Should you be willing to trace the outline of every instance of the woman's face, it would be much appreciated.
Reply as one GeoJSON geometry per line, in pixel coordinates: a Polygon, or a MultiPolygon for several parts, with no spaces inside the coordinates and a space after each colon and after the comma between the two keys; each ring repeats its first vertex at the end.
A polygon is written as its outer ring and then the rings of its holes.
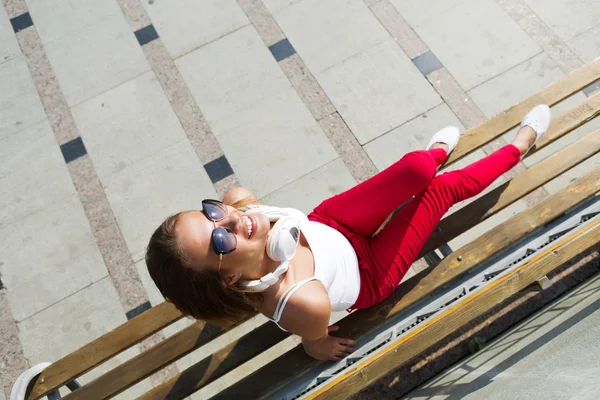
{"type": "Polygon", "coordinates": [[[214,250],[211,240],[212,231],[217,227],[227,228],[235,234],[237,241],[236,249],[232,252],[223,255],[220,271],[230,284],[241,278],[246,279],[259,279],[267,261],[266,248],[267,236],[270,229],[270,222],[263,214],[247,215],[230,206],[226,206],[229,214],[222,220],[214,222],[208,219],[202,211],[191,211],[183,213],[178,219],[175,229],[178,241],[182,249],[184,258],[190,261],[192,268],[209,268],[217,270],[219,263],[219,256],[214,250]],[[250,231],[249,222],[252,227],[250,231]]]}

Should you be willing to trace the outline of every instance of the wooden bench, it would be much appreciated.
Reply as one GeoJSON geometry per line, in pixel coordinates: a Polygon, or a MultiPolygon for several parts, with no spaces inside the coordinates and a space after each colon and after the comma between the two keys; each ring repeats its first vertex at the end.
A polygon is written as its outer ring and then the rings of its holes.
{"type": "MultiPolygon", "coordinates": [[[[476,266],[600,192],[600,171],[596,170],[577,180],[569,186],[504,222],[442,260],[438,266],[424,270],[401,284],[389,298],[376,306],[350,314],[338,323],[340,336],[358,339],[376,329],[404,310],[447,286],[476,266]]],[[[450,308],[445,316],[427,322],[428,334],[424,337],[422,328],[360,368],[350,369],[320,389],[313,397],[345,399],[373,382],[388,369],[426,349],[452,331],[467,323],[486,307],[522,289],[541,276],[598,241],[600,227],[596,224],[584,232],[563,239],[549,251],[541,254],[467,304],[450,308]]],[[[540,162],[456,212],[443,219],[421,253],[425,255],[494,215],[559,175],[589,158],[600,151],[600,130],[591,133],[540,162]]],[[[183,317],[170,303],[161,303],[110,332],[48,366],[35,380],[26,398],[38,399],[71,382],[78,377],[183,317]]],[[[246,321],[219,327],[198,321],[67,395],[66,399],[102,399],[114,396],[246,321]]],[[[267,322],[211,354],[206,354],[202,360],[139,397],[143,399],[176,399],[183,398],[202,388],[290,336],[267,322]]],[[[600,78],[600,58],[465,133],[446,164],[450,165],[516,126],[528,110],[538,103],[556,104],[600,78]]],[[[297,346],[217,395],[219,399],[242,399],[266,396],[320,363],[306,355],[301,346],[297,346]]],[[[600,111],[600,93],[596,93],[573,108],[555,117],[548,132],[533,152],[540,150],[599,115],[600,111]]]]}

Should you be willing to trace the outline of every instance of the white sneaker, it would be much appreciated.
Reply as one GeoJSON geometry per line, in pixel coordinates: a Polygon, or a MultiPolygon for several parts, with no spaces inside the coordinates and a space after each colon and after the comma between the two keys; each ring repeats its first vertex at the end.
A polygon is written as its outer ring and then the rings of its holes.
{"type": "Polygon", "coordinates": [[[460,131],[457,127],[453,126],[447,126],[434,134],[427,145],[426,150],[429,150],[434,143],[443,143],[447,145],[449,149],[448,148],[447,156],[451,153],[456,146],[459,140],[461,135],[460,131]]]}
{"type": "Polygon", "coordinates": [[[528,112],[522,121],[519,128],[526,126],[531,127],[536,133],[536,138],[534,142],[528,149],[521,157],[521,161],[524,158],[546,132],[550,124],[551,118],[551,112],[549,107],[545,104],[541,104],[536,106],[528,112]]]}

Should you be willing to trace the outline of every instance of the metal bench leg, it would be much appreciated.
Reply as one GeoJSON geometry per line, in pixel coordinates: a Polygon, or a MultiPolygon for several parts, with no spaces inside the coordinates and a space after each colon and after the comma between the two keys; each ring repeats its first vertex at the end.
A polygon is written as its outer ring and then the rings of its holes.
{"type": "Polygon", "coordinates": [[[453,251],[451,247],[446,243],[442,245],[439,248],[440,251],[444,257],[448,257],[453,251]]]}

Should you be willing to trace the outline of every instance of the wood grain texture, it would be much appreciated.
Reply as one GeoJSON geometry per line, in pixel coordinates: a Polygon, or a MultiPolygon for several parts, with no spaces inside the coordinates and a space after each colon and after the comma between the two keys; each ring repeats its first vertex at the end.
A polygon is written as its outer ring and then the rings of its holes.
{"type": "Polygon", "coordinates": [[[600,78],[600,57],[575,71],[524,100],[514,105],[505,111],[496,115],[487,121],[479,125],[462,135],[459,143],[447,160],[444,166],[449,166],[478,148],[488,143],[519,124],[527,112],[537,104],[546,104],[551,106],[559,102],[582,89],[600,78]]]}
{"type": "Polygon", "coordinates": [[[84,400],[106,398],[114,396],[132,386],[146,377],[177,360],[194,350],[231,329],[235,325],[229,325],[222,327],[196,320],[194,324],[180,331],[135,357],[127,361],[64,397],[69,400],[78,399],[84,400]]]}
{"type": "Polygon", "coordinates": [[[182,318],[182,314],[171,304],[164,302],[146,311],[120,326],[79,349],[55,362],[43,371],[36,382],[27,399],[37,399],[54,389],[67,383],[117,354],[136,344],[165,327],[182,318]]]}
{"type": "Polygon", "coordinates": [[[137,400],[179,399],[187,396],[209,384],[227,373],[288,337],[289,333],[283,331],[274,324],[267,322],[233,342],[222,348],[184,371],[141,396],[137,400]]]}
{"type": "MultiPolygon", "coordinates": [[[[400,285],[392,295],[382,302],[370,308],[358,311],[349,315],[337,323],[340,328],[338,332],[339,336],[356,339],[372,331],[394,316],[421,300],[443,288],[480,263],[500,252],[532,232],[550,222],[582,202],[590,198],[600,191],[600,170],[595,170],[575,182],[561,191],[545,199],[525,212],[516,215],[455,252],[443,260],[435,269],[426,269],[400,285]]],[[[252,392],[258,399],[283,387],[289,382],[305,373],[320,362],[306,355],[302,347],[298,346],[214,397],[214,399],[242,398],[246,394],[252,392]]]]}
{"type": "Polygon", "coordinates": [[[417,355],[510,296],[518,292],[581,253],[598,243],[600,236],[600,219],[596,219],[586,226],[568,235],[534,256],[526,262],[475,293],[419,326],[392,345],[372,355],[364,362],[350,368],[306,398],[311,399],[345,400],[353,394],[366,387],[393,368],[417,355]]]}

